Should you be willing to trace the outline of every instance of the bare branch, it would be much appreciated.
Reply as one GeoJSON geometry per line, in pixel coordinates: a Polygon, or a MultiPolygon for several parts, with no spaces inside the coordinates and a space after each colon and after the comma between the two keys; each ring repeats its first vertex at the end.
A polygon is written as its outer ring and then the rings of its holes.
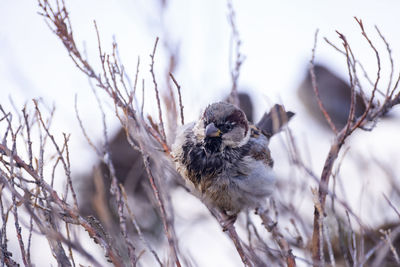
{"type": "Polygon", "coordinates": [[[150,72],[152,76],[154,87],[154,91],[155,89],[157,103],[159,116],[160,126],[160,130],[161,138],[164,143],[166,142],[166,136],[164,128],[164,125],[162,117],[162,112],[159,94],[158,87],[154,72],[154,60],[157,46],[159,39],[157,36],[152,53],[150,56],[151,60],[150,68],[150,72]]]}
{"type": "Polygon", "coordinates": [[[179,100],[180,112],[181,120],[181,124],[184,125],[184,120],[183,107],[184,109],[182,102],[181,91],[181,87],[176,80],[172,73],[170,73],[170,76],[176,86],[178,93],[179,100]]]}
{"type": "Polygon", "coordinates": [[[314,38],[314,46],[312,50],[312,56],[310,62],[310,71],[311,79],[315,95],[316,96],[319,107],[330,127],[335,134],[337,134],[337,130],[331,119],[330,115],[327,112],[320,98],[318,86],[316,81],[316,77],[314,69],[314,63],[317,40],[319,30],[316,30],[314,38]]]}
{"type": "Polygon", "coordinates": [[[228,19],[231,29],[231,35],[229,64],[232,84],[230,96],[229,98],[229,102],[239,107],[238,87],[238,83],[240,72],[241,66],[245,59],[245,57],[241,54],[240,49],[241,45],[241,41],[237,27],[236,22],[236,15],[233,6],[232,1],[228,0],[228,19]],[[234,64],[232,61],[234,56],[234,64]]]}

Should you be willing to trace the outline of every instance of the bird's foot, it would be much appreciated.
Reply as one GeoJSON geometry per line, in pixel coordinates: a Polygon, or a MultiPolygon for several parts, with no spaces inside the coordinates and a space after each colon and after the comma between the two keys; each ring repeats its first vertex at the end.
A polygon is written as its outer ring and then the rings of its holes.
{"type": "Polygon", "coordinates": [[[237,218],[237,215],[229,215],[225,213],[227,212],[223,212],[222,225],[223,231],[226,232],[235,222],[237,218]]]}

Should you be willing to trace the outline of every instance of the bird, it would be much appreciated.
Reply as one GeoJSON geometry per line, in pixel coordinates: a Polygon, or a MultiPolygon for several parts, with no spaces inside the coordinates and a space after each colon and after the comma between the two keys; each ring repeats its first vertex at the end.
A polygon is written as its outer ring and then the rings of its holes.
{"type": "MultiPolygon", "coordinates": [[[[341,129],[346,125],[350,111],[351,99],[351,88],[348,83],[336,75],[328,68],[317,63],[314,67],[315,75],[321,101],[323,104],[332,121],[336,128],[341,129]]],[[[298,96],[300,100],[304,105],[312,117],[319,123],[324,126],[329,126],[319,107],[312,84],[312,79],[308,70],[304,79],[297,91],[298,96]]],[[[355,117],[358,118],[364,113],[366,106],[362,96],[359,92],[356,92],[355,99],[356,97],[355,108],[355,117]]]]}
{"type": "MultiPolygon", "coordinates": [[[[150,240],[161,238],[162,231],[160,231],[162,226],[161,218],[158,214],[156,208],[152,205],[155,201],[144,166],[143,158],[140,152],[134,149],[128,142],[125,129],[121,127],[109,141],[109,150],[118,183],[123,185],[130,200],[129,204],[134,213],[142,219],[138,222],[142,232],[148,236],[151,236],[150,240]]],[[[94,163],[95,167],[87,170],[86,174],[75,178],[81,182],[78,187],[77,193],[81,203],[80,212],[86,216],[93,216],[101,222],[107,230],[113,233],[119,233],[120,229],[116,200],[112,196],[110,190],[111,183],[110,172],[107,165],[100,161],[94,163]]],[[[253,104],[248,93],[242,92],[238,92],[240,107],[245,113],[248,120],[252,121],[253,113],[253,104]]],[[[173,192],[178,183],[171,183],[169,192],[173,192]]],[[[133,143],[137,143],[134,137],[133,143]]],[[[151,161],[150,167],[154,166],[151,161]]]]}
{"type": "Polygon", "coordinates": [[[178,131],[176,140],[172,146],[172,156],[177,170],[186,181],[193,193],[199,197],[206,203],[220,210],[225,217],[227,226],[234,223],[239,212],[245,209],[259,208],[274,190],[275,174],[273,170],[273,160],[268,146],[270,138],[282,128],[294,114],[293,112],[286,112],[281,104],[273,106],[269,112],[264,114],[260,122],[254,125],[248,121],[244,112],[234,105],[224,102],[217,102],[207,106],[198,121],[186,124],[178,131]]]}

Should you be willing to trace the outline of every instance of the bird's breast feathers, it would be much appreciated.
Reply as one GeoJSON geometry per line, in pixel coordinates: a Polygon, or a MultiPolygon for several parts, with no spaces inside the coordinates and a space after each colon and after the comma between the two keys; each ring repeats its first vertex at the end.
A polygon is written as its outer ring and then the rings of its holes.
{"type": "Polygon", "coordinates": [[[225,147],[221,150],[212,152],[208,151],[204,142],[197,139],[195,132],[198,132],[198,124],[192,123],[183,127],[178,134],[177,139],[172,150],[174,159],[178,170],[183,177],[191,181],[194,185],[198,185],[202,184],[206,181],[216,180],[222,177],[228,177],[233,179],[238,178],[243,179],[243,176],[250,175],[254,167],[268,169],[272,166],[272,161],[268,146],[268,139],[253,126],[249,132],[245,142],[240,147],[225,147]]]}

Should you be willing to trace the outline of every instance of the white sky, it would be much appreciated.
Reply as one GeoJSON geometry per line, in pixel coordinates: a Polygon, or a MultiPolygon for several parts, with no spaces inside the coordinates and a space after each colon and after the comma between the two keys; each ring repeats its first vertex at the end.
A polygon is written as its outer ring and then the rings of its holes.
{"type": "MultiPolygon", "coordinates": [[[[298,114],[292,125],[296,135],[311,138],[322,136],[309,131],[309,126],[303,124],[304,112],[294,96],[298,85],[303,78],[311,53],[316,28],[320,29],[320,39],[317,50],[317,60],[330,66],[339,76],[346,77],[345,60],[322,41],[323,35],[340,46],[335,29],[344,33],[371,76],[377,70],[374,55],[362,37],[353,16],[361,18],[370,35],[384,54],[384,46],[378,38],[373,26],[377,24],[391,45],[395,62],[399,63],[400,47],[399,17],[400,1],[391,0],[373,1],[311,1],[272,1],[255,0],[251,1],[234,1],[238,28],[243,43],[241,52],[247,57],[241,70],[240,85],[250,90],[257,105],[257,119],[273,102],[282,102],[298,114]]],[[[228,63],[230,30],[227,20],[227,6],[225,1],[205,0],[201,1],[187,0],[172,0],[163,19],[160,18],[160,13],[155,1],[143,0],[129,1],[125,0],[115,1],[96,0],[76,1],[65,0],[69,9],[75,36],[80,48],[85,43],[90,61],[98,65],[96,37],[92,21],[97,20],[104,49],[110,50],[113,35],[119,43],[121,57],[128,71],[134,76],[137,58],[141,58],[141,73],[146,79],[146,107],[151,113],[153,93],[149,77],[149,58],[156,36],[163,38],[165,28],[174,43],[179,44],[180,60],[175,75],[182,87],[186,121],[193,120],[205,105],[222,97],[227,93],[230,82],[228,63]]],[[[71,153],[78,153],[80,157],[72,157],[73,169],[76,173],[87,170],[87,163],[95,158],[81,134],[74,113],[74,95],[78,95],[80,113],[95,140],[101,139],[101,128],[100,115],[94,104],[94,98],[88,86],[86,77],[80,73],[68,56],[66,50],[37,13],[38,9],[36,1],[16,0],[1,0],[0,8],[0,104],[10,109],[8,97],[12,97],[18,108],[31,99],[41,97],[49,104],[53,103],[57,106],[54,128],[62,132],[72,133],[71,153]]],[[[379,128],[373,142],[367,134],[360,134],[359,142],[361,148],[387,159],[400,156],[387,148],[399,147],[396,128],[392,122],[385,128],[379,128]],[[377,144],[378,137],[384,135],[387,142],[377,144]]],[[[156,58],[156,68],[160,74],[165,63],[165,52],[160,45],[156,58]]],[[[321,140],[315,151],[326,150],[330,140],[321,140]]],[[[111,114],[107,119],[114,129],[119,123],[112,121],[112,107],[108,107],[111,114]]],[[[388,73],[387,57],[382,62],[383,73],[388,73]]],[[[317,167],[321,164],[323,157],[312,159],[317,167]]]]}

